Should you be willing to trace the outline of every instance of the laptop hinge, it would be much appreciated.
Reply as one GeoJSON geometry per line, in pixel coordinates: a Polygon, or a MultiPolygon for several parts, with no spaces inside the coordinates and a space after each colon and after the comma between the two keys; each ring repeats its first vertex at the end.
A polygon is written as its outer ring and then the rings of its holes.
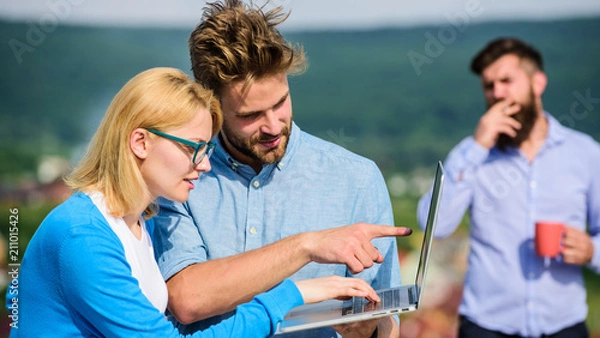
{"type": "Polygon", "coordinates": [[[410,287],[410,291],[408,295],[409,297],[409,302],[411,305],[416,303],[415,299],[419,299],[418,298],[416,295],[416,294],[418,291],[418,286],[415,286],[411,288],[410,287]]]}

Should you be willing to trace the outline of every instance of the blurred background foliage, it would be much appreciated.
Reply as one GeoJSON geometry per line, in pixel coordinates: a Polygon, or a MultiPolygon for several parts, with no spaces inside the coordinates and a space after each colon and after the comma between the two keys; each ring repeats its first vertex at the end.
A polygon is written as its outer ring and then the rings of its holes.
{"type": "MultiPolygon", "coordinates": [[[[285,34],[289,40],[303,45],[309,60],[309,68],[305,73],[290,79],[296,120],[303,129],[374,159],[386,174],[398,171],[407,172],[419,167],[432,167],[436,160],[442,158],[456,142],[471,133],[485,108],[478,79],[467,70],[472,56],[490,40],[500,36],[516,36],[534,44],[544,54],[549,83],[544,98],[545,108],[558,118],[570,116],[572,104],[578,101],[576,93],[600,97],[599,67],[600,53],[600,19],[581,19],[568,21],[488,23],[468,26],[463,32],[434,26],[414,28],[356,31],[290,32],[285,34]],[[415,68],[408,54],[421,55],[430,62],[415,68]]],[[[1,45],[0,77],[0,176],[3,180],[34,172],[41,155],[58,154],[72,158],[74,149],[87,143],[111,99],[126,81],[142,70],[157,66],[175,66],[190,74],[187,47],[188,29],[139,29],[60,26],[50,33],[44,34],[38,46],[27,43],[27,36],[35,26],[0,21],[0,41],[20,41],[34,49],[16,55],[8,42],[1,45]]],[[[600,118],[598,101],[591,106],[579,105],[574,111],[578,116],[568,123],[575,128],[600,139],[600,118]]]]}
{"type": "MultiPolygon", "coordinates": [[[[451,25],[353,31],[284,32],[286,39],[303,45],[310,65],[304,74],[290,78],[295,120],[302,129],[375,160],[383,172],[392,193],[396,224],[410,227],[416,230],[411,238],[397,241],[401,253],[418,251],[422,234],[416,225],[416,205],[418,196],[429,187],[436,160],[442,160],[458,141],[471,134],[485,108],[478,78],[469,73],[469,63],[473,55],[492,39],[501,36],[515,36],[531,43],[543,53],[549,82],[544,98],[544,107],[566,125],[589,134],[600,141],[600,36],[600,18],[557,21],[481,23],[460,28],[451,25]],[[428,62],[416,66],[408,55],[418,55],[428,62]]],[[[61,25],[47,34],[31,24],[0,21],[0,128],[0,208],[1,232],[7,239],[9,208],[19,207],[19,253],[21,258],[31,236],[43,218],[65,195],[48,196],[38,187],[53,184],[80,157],[112,98],[125,82],[140,71],[157,66],[177,67],[191,74],[187,49],[188,29],[113,28],[61,25]],[[59,168],[45,166],[48,158],[63,159],[59,168]],[[14,41],[26,44],[28,49],[15,54],[14,41]]],[[[600,277],[586,270],[590,314],[587,320],[596,334],[600,334],[600,277]]],[[[454,238],[465,238],[469,232],[466,218],[454,238]]]]}

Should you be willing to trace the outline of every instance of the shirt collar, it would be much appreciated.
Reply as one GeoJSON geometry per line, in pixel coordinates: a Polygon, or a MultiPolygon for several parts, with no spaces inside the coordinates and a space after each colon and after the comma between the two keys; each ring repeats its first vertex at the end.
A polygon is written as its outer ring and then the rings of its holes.
{"type": "MultiPolygon", "coordinates": [[[[274,167],[281,171],[285,169],[297,150],[301,131],[299,127],[292,121],[292,128],[284,157],[279,162],[263,166],[261,173],[267,171],[271,172],[274,168],[274,167]]],[[[247,173],[252,173],[253,176],[256,175],[254,171],[251,167],[236,160],[227,152],[220,137],[218,135],[212,140],[217,144],[213,157],[223,163],[234,171],[242,173],[249,172],[247,173]]]]}
{"type": "Polygon", "coordinates": [[[544,114],[547,119],[548,123],[548,130],[547,134],[546,141],[547,146],[553,146],[559,144],[564,141],[567,132],[567,128],[560,124],[560,122],[547,112],[545,110],[544,114]]]}

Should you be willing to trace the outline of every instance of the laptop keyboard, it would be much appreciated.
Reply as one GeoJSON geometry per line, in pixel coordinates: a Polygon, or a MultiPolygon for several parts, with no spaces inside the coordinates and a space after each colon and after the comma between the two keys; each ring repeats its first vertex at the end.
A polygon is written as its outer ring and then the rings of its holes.
{"type": "Polygon", "coordinates": [[[402,304],[409,304],[409,292],[405,289],[393,289],[389,290],[381,291],[378,294],[381,300],[379,303],[369,301],[363,297],[354,297],[350,300],[345,301],[342,311],[342,315],[355,314],[398,307],[402,304]]]}

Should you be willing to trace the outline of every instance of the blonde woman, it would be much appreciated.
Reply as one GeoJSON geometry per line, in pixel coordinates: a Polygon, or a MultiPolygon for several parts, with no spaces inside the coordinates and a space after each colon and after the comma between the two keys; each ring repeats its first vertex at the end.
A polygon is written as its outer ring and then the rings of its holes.
{"type": "MultiPolygon", "coordinates": [[[[155,261],[146,219],[155,213],[153,202],[158,196],[180,202],[186,200],[200,174],[210,169],[209,157],[215,145],[210,141],[220,128],[222,120],[219,104],[210,91],[195,83],[179,70],[168,68],[154,68],[141,73],[128,82],[114,98],[82,161],[65,180],[75,193],[46,217],[31,240],[23,259],[19,279],[19,320],[10,336],[35,337],[131,337],[135,336],[174,337],[180,334],[164,316],[168,301],[167,289],[155,261]]],[[[233,317],[192,337],[264,337],[272,334],[277,323],[294,306],[342,296],[364,296],[377,301],[376,293],[362,280],[332,277],[294,283],[287,280],[239,307],[233,317]]]]}

